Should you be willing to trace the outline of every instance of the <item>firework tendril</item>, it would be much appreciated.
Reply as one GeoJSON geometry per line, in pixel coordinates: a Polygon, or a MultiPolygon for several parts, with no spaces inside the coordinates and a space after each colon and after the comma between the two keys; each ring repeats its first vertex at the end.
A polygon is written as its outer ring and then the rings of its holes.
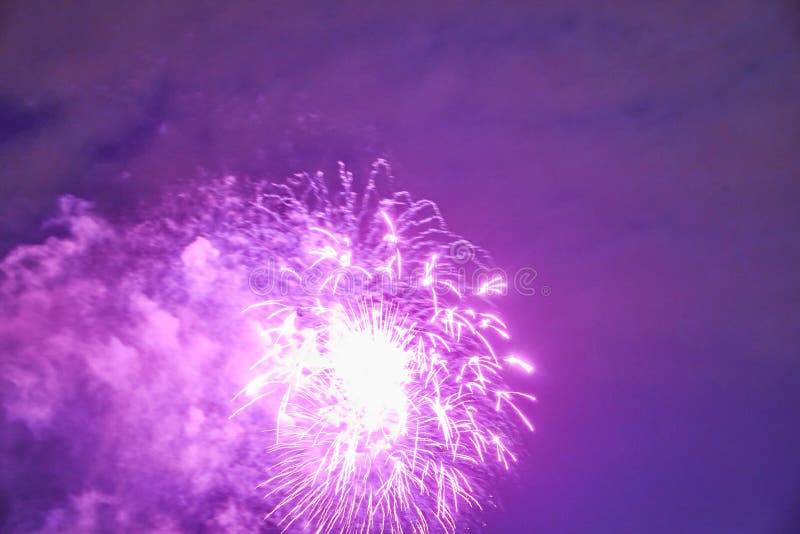
{"type": "Polygon", "coordinates": [[[486,300],[506,290],[502,276],[489,277],[476,287],[465,286],[456,274],[464,255],[447,256],[445,244],[453,240],[432,202],[412,202],[405,192],[381,197],[378,177],[389,172],[385,162],[377,161],[363,191],[356,193],[352,175],[341,166],[338,182],[329,183],[323,175],[298,175],[260,201],[281,208],[280,220],[285,221],[298,250],[278,266],[282,291],[246,308],[247,315],[257,314],[264,351],[252,366],[250,380],[235,397],[240,404],[232,417],[259,403],[272,402],[274,419],[268,422],[267,478],[261,485],[272,508],[266,517],[283,528],[319,532],[454,532],[465,511],[483,509],[487,479],[517,461],[513,427],[534,430],[521,405],[535,398],[506,386],[505,371],[529,373],[534,369],[526,360],[502,350],[509,337],[507,326],[486,300]]]}

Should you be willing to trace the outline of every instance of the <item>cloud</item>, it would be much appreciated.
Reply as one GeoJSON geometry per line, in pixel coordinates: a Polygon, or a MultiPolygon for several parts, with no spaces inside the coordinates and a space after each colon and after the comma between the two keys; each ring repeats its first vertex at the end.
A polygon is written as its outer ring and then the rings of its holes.
{"type": "Polygon", "coordinates": [[[257,347],[253,328],[237,312],[254,297],[246,292],[246,276],[219,263],[224,254],[208,238],[197,236],[186,244],[186,236],[200,229],[184,226],[179,239],[143,225],[116,227],[93,213],[90,204],[65,196],[53,224],[63,226],[62,237],[52,236],[40,244],[17,246],[2,262],[0,329],[2,391],[0,395],[0,455],[4,463],[0,483],[4,513],[0,518],[2,529],[53,532],[146,529],[166,532],[192,530],[193,526],[234,531],[234,525],[259,525],[260,508],[251,504],[260,472],[251,458],[261,447],[248,441],[245,419],[230,422],[231,399],[257,347]]]}

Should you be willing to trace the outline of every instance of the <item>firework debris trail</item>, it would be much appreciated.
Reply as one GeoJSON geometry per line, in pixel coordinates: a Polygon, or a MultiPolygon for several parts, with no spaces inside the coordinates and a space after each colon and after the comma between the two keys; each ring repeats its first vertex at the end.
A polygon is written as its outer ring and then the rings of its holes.
{"type": "Polygon", "coordinates": [[[504,289],[500,280],[488,278],[476,287],[464,282],[489,263],[487,255],[449,232],[435,204],[393,190],[389,166],[379,159],[366,180],[358,181],[341,164],[338,176],[298,174],[276,183],[227,176],[190,189],[177,189],[132,224],[110,224],[79,199],[62,197],[59,217],[53,221],[67,235],[12,250],[1,262],[0,385],[0,528],[47,532],[132,529],[183,532],[206,528],[238,533],[276,527],[287,531],[422,532],[452,531],[488,502],[492,478],[515,462],[516,429],[531,426],[520,403],[533,397],[506,389],[504,373],[530,371],[529,363],[501,349],[507,328],[487,300],[504,289]]]}

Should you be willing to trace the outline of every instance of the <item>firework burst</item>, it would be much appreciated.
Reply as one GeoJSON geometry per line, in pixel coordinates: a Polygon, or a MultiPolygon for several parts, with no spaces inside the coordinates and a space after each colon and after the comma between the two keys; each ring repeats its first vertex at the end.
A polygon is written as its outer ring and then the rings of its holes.
{"type": "Polygon", "coordinates": [[[517,404],[534,397],[508,389],[502,376],[507,368],[531,373],[531,364],[494,346],[510,338],[505,324],[497,314],[481,309],[487,296],[504,292],[502,277],[486,278],[477,288],[465,287],[441,246],[450,238],[434,204],[412,201],[402,192],[381,199],[376,177],[389,169],[379,160],[360,196],[353,190],[353,177],[341,167],[338,182],[331,188],[323,176],[297,175],[278,191],[264,196],[275,206],[288,207],[281,219],[293,221],[291,242],[302,250],[277,267],[283,284],[278,295],[247,307],[246,312],[263,314],[259,323],[265,351],[252,366],[252,378],[236,397],[242,402],[234,415],[267,398],[276,407],[267,454],[269,477],[262,485],[273,508],[267,516],[286,530],[296,527],[318,532],[453,532],[466,509],[481,509],[486,478],[517,460],[509,430],[513,418],[532,431],[531,423],[517,404]]]}

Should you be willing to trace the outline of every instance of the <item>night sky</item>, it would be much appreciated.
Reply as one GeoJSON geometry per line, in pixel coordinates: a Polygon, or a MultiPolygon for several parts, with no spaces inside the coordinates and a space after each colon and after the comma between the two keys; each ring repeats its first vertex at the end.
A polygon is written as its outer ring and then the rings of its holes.
{"type": "MultiPolygon", "coordinates": [[[[198,489],[185,499],[175,497],[186,488],[226,488],[226,481],[203,479],[228,461],[220,457],[194,457],[176,478],[162,480],[152,459],[175,451],[169,439],[155,447],[162,421],[181,421],[182,414],[204,429],[218,424],[201,400],[211,394],[193,390],[189,370],[172,390],[184,410],[123,411],[121,396],[134,395],[134,382],[160,373],[167,360],[141,356],[152,368],[123,374],[98,363],[90,354],[112,353],[135,362],[138,354],[160,354],[169,349],[174,359],[188,349],[182,333],[177,341],[162,338],[164,321],[193,322],[146,292],[148,266],[79,259],[96,236],[121,236],[120,229],[177,188],[190,190],[214,176],[243,175],[269,179],[298,171],[333,171],[340,159],[358,175],[377,157],[388,158],[401,189],[437,202],[451,229],[491,252],[494,263],[510,271],[535,268],[534,296],[511,292],[500,305],[513,333],[513,347],[536,364],[528,386],[540,400],[531,412],[537,431],[526,437],[520,463],[499,486],[496,510],[487,510],[485,533],[800,533],[800,6],[789,0],[504,2],[6,1],[0,5],[0,532],[258,532],[244,512],[210,508],[198,489]],[[96,303],[125,306],[138,330],[96,303]],[[154,345],[132,345],[124,337],[147,331],[154,345]],[[125,428],[137,430],[137,456],[125,428]],[[87,329],[109,333],[92,339],[87,329]]],[[[244,481],[231,502],[256,498],[259,491],[244,481]]],[[[229,435],[219,429],[214,441],[226,452],[229,435]]]]}

